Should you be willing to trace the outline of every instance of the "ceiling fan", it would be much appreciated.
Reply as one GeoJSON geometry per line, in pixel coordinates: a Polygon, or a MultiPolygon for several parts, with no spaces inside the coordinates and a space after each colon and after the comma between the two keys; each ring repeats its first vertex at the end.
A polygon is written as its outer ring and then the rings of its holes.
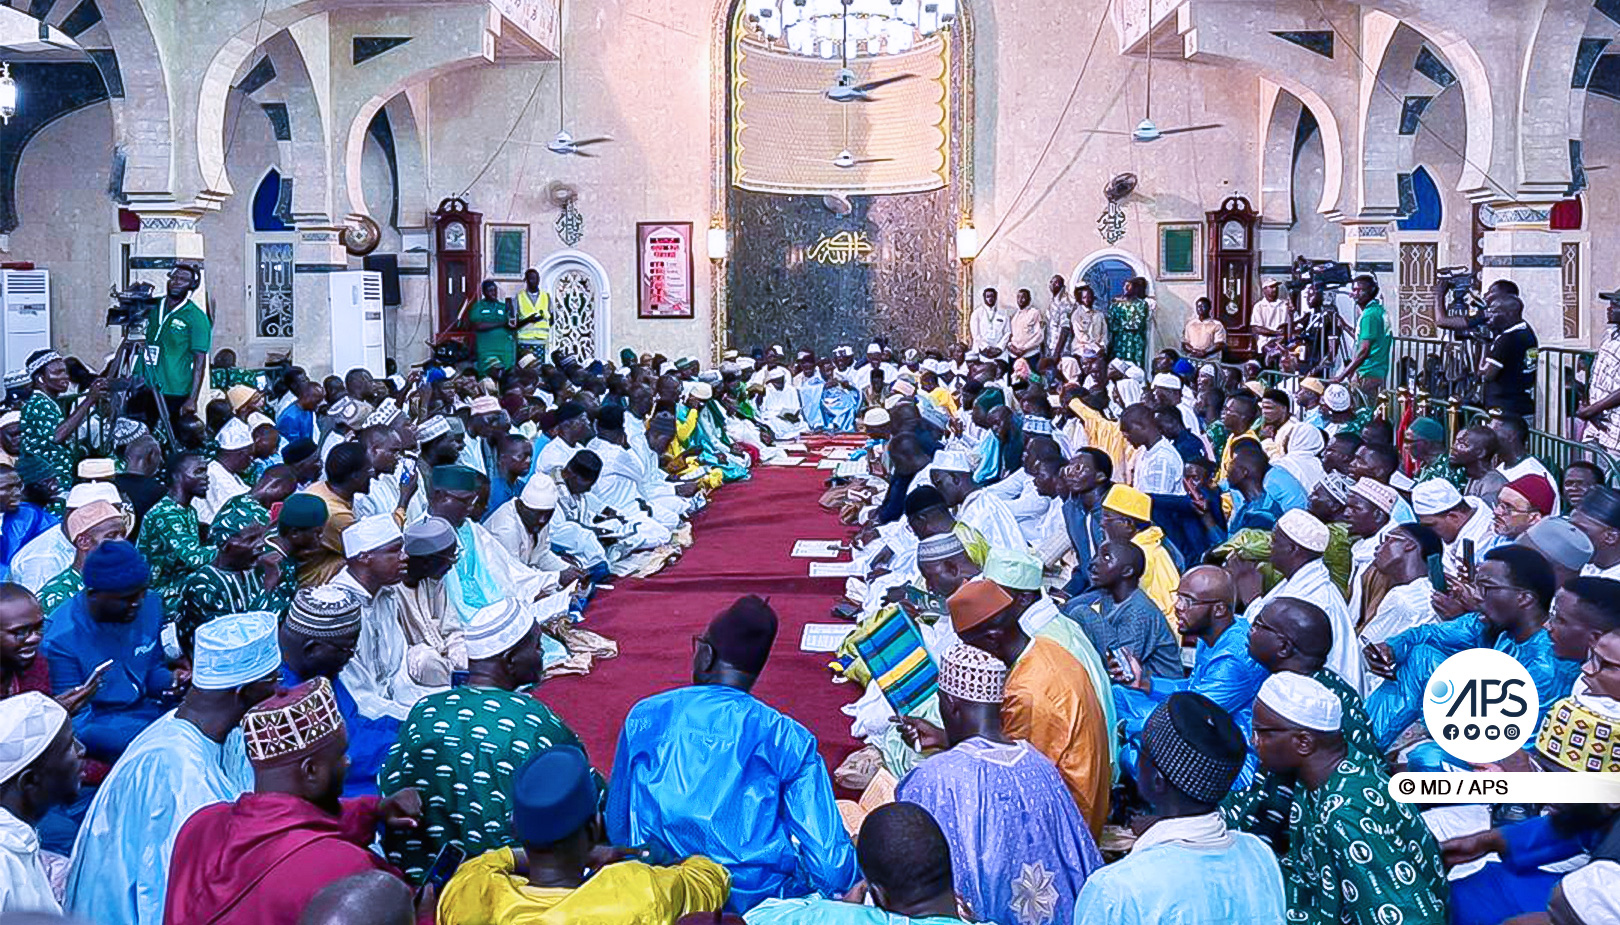
{"type": "Polygon", "coordinates": [[[1165,136],[1192,132],[1222,127],[1222,123],[1213,123],[1162,129],[1152,120],[1151,113],[1152,89],[1152,40],[1150,35],[1146,45],[1147,59],[1147,79],[1145,117],[1129,132],[1113,130],[1097,129],[1084,130],[1088,134],[1098,134],[1130,137],[1133,142],[1144,143],[1156,141],[1165,136]]]}
{"type": "Polygon", "coordinates": [[[555,154],[566,156],[595,157],[594,153],[584,150],[588,147],[612,141],[612,137],[604,136],[576,140],[564,127],[564,80],[566,72],[566,57],[563,52],[562,45],[565,23],[561,21],[563,13],[560,9],[558,29],[558,103],[559,131],[546,146],[548,150],[555,154]]]}
{"type": "Polygon", "coordinates": [[[871,95],[873,91],[898,82],[916,78],[916,74],[904,73],[859,84],[855,83],[857,76],[849,66],[849,40],[848,25],[849,3],[845,2],[842,16],[843,40],[840,46],[841,65],[835,76],[835,81],[832,86],[821,89],[773,90],[767,92],[782,94],[816,94],[838,103],[858,102],[865,103],[877,102],[877,98],[871,95]]]}
{"type": "MultiPolygon", "coordinates": [[[[850,150],[849,133],[849,117],[846,110],[842,115],[843,129],[843,148],[833,158],[831,162],[834,167],[847,170],[863,165],[895,161],[893,157],[858,157],[850,150]]],[[[825,163],[821,158],[798,157],[797,160],[821,163],[825,163]]]]}

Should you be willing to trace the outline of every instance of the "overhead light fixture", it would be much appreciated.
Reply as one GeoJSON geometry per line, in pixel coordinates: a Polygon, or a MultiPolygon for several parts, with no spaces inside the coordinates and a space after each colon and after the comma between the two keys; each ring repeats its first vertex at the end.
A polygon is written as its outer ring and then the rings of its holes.
{"type": "Polygon", "coordinates": [[[797,54],[825,58],[856,58],[899,53],[909,50],[918,41],[948,29],[957,17],[957,0],[748,0],[748,22],[760,36],[797,54]]]}
{"type": "Polygon", "coordinates": [[[8,124],[11,117],[15,114],[18,97],[18,92],[15,80],[10,76],[8,63],[0,63],[0,123],[8,124]]]}

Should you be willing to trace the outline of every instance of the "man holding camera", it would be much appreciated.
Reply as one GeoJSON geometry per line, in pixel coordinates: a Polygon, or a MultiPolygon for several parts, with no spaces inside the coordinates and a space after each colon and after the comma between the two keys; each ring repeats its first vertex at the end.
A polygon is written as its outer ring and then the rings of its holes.
{"type": "Polygon", "coordinates": [[[1534,414],[1536,407],[1535,394],[1537,365],[1539,346],[1536,334],[1523,319],[1523,303],[1517,294],[1502,293],[1488,299],[1484,311],[1484,324],[1495,335],[1486,351],[1481,372],[1484,383],[1484,402],[1486,407],[1528,417],[1534,414]]]}
{"type": "Polygon", "coordinates": [[[1357,327],[1357,349],[1344,370],[1330,382],[1343,383],[1355,375],[1358,379],[1358,385],[1369,398],[1374,397],[1384,386],[1389,369],[1393,338],[1384,307],[1379,298],[1379,285],[1373,276],[1364,274],[1354,278],[1351,287],[1351,298],[1360,311],[1357,327]]]}
{"type": "Polygon", "coordinates": [[[168,275],[166,296],[147,320],[145,348],[141,355],[141,365],[146,379],[162,397],[171,416],[194,415],[211,347],[211,320],[191,297],[200,285],[201,268],[178,262],[168,275]]]}

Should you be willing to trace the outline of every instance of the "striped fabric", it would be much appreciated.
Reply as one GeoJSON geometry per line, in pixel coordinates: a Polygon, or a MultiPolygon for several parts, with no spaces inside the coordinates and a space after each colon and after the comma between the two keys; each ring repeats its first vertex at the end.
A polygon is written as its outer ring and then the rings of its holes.
{"type": "Polygon", "coordinates": [[[937,692],[939,671],[929,655],[918,630],[898,606],[891,606],[879,615],[878,623],[864,638],[856,641],[857,649],[892,708],[901,716],[909,715],[937,692]]]}

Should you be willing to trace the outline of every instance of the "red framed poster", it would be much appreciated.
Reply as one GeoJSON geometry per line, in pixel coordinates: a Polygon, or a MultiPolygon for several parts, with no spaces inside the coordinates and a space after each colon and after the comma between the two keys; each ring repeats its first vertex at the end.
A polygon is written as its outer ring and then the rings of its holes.
{"type": "Polygon", "coordinates": [[[694,319],[694,291],[693,224],[689,222],[639,222],[637,226],[638,258],[638,319],[694,319]]]}

